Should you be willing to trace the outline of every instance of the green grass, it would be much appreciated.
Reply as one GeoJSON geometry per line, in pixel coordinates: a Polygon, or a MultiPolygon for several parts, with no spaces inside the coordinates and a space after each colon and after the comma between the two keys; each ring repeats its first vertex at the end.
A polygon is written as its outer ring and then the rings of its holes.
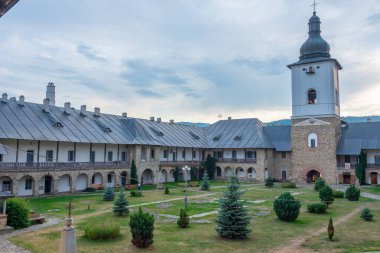
{"type": "Polygon", "coordinates": [[[361,187],[361,189],[360,190],[364,192],[375,194],[376,194],[380,195],[380,185],[375,185],[371,186],[367,186],[361,187]]]}

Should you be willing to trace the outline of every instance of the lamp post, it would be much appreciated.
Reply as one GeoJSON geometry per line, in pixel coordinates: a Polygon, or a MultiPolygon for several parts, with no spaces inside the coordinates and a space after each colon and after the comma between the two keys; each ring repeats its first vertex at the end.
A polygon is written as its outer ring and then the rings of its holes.
{"type": "Polygon", "coordinates": [[[190,172],[190,166],[189,168],[186,164],[182,169],[183,173],[184,171],[185,185],[185,200],[184,198],[185,205],[185,209],[187,209],[187,194],[188,196],[187,189],[188,186],[187,181],[187,174],[189,170],[190,172]]]}

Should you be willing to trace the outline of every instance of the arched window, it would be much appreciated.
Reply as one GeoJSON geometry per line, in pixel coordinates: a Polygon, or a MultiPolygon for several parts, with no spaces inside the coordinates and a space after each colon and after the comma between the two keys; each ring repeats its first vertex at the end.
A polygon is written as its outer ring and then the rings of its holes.
{"type": "Polygon", "coordinates": [[[308,92],[308,104],[316,104],[317,100],[317,93],[315,89],[310,89],[308,92]]]}
{"type": "Polygon", "coordinates": [[[317,147],[318,143],[317,142],[317,135],[314,133],[310,133],[308,136],[308,147],[313,148],[317,147]]]}

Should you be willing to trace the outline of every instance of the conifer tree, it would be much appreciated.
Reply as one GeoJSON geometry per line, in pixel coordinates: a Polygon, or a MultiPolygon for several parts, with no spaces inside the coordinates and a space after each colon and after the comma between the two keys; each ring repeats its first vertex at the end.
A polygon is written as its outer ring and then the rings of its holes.
{"type": "Polygon", "coordinates": [[[332,239],[334,235],[334,228],[332,219],[330,216],[330,218],[327,230],[328,230],[328,235],[330,240],[332,240],[332,239]]]}
{"type": "Polygon", "coordinates": [[[217,225],[216,230],[219,236],[229,239],[244,239],[248,236],[251,231],[248,227],[250,222],[250,218],[244,206],[242,201],[240,201],[240,196],[242,192],[238,190],[239,186],[236,177],[231,177],[230,182],[228,186],[228,190],[224,192],[224,196],[219,200],[220,206],[220,210],[217,216],[216,221],[217,225]]]}
{"type": "Polygon", "coordinates": [[[103,200],[106,201],[110,201],[114,200],[114,195],[115,197],[114,191],[111,187],[107,187],[104,192],[103,195],[103,200]]]}
{"type": "Polygon", "coordinates": [[[131,179],[130,183],[131,185],[135,185],[138,184],[137,168],[136,167],[135,162],[136,161],[132,160],[131,169],[131,179]]]}
{"type": "Polygon", "coordinates": [[[117,198],[114,203],[113,212],[116,216],[121,216],[128,215],[129,213],[129,203],[126,198],[125,192],[122,188],[121,191],[119,193],[117,198]]]}
{"type": "Polygon", "coordinates": [[[208,174],[206,170],[203,175],[202,181],[201,188],[202,191],[206,191],[210,190],[210,184],[208,174]]]}
{"type": "Polygon", "coordinates": [[[187,214],[186,209],[182,208],[181,207],[179,219],[177,221],[177,225],[181,227],[181,228],[185,228],[188,227],[188,226],[190,222],[189,216],[187,214]]]}

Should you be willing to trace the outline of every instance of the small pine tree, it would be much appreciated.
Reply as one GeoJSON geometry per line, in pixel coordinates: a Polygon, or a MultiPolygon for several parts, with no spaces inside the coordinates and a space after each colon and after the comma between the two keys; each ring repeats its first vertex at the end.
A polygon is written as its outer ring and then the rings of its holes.
{"type": "Polygon", "coordinates": [[[333,203],[334,202],[333,191],[329,185],[326,185],[322,187],[319,192],[319,196],[322,202],[323,202],[327,205],[329,205],[333,203]]]}
{"type": "Polygon", "coordinates": [[[363,220],[368,221],[372,221],[373,219],[373,215],[370,210],[369,208],[364,208],[361,213],[361,216],[360,216],[363,220]]]}
{"type": "Polygon", "coordinates": [[[107,187],[104,192],[103,195],[103,200],[106,201],[110,201],[114,200],[114,196],[115,196],[114,190],[110,187],[107,187]]]}
{"type": "Polygon", "coordinates": [[[129,222],[130,229],[132,236],[132,241],[131,241],[136,247],[141,248],[145,248],[152,244],[154,235],[153,233],[154,229],[154,216],[148,212],[143,212],[140,206],[139,210],[131,214],[130,223],[129,222]]]}
{"type": "Polygon", "coordinates": [[[228,190],[224,193],[223,197],[219,200],[220,206],[220,210],[217,216],[216,221],[217,225],[216,230],[219,236],[223,238],[234,239],[244,239],[248,236],[251,231],[248,227],[250,222],[250,218],[245,207],[244,208],[243,203],[240,199],[241,191],[238,191],[239,187],[236,177],[232,177],[228,186],[228,190]]]}
{"type": "Polygon", "coordinates": [[[201,189],[202,191],[206,191],[210,190],[210,184],[208,174],[206,170],[203,175],[201,189]]]}
{"type": "Polygon", "coordinates": [[[268,176],[265,180],[265,186],[268,187],[273,187],[274,183],[274,178],[273,178],[270,176],[268,176]]]}
{"type": "Polygon", "coordinates": [[[273,208],[278,218],[285,221],[292,221],[296,220],[299,215],[300,211],[301,204],[299,200],[295,200],[293,196],[288,192],[284,192],[284,193],[280,195],[277,199],[275,199],[273,204],[273,208]]]}
{"type": "Polygon", "coordinates": [[[113,212],[116,216],[124,216],[129,214],[129,204],[126,198],[125,191],[122,189],[119,193],[117,198],[114,203],[113,212]]]}
{"type": "Polygon", "coordinates": [[[358,201],[360,197],[360,189],[354,185],[350,185],[346,190],[346,194],[345,194],[347,199],[351,201],[358,201]]]}
{"type": "Polygon", "coordinates": [[[189,223],[189,216],[187,214],[186,209],[182,209],[181,207],[179,219],[177,221],[178,226],[182,227],[180,228],[184,228],[188,227],[189,223]]]}
{"type": "Polygon", "coordinates": [[[325,181],[320,176],[316,181],[314,187],[314,189],[315,191],[319,191],[322,187],[326,185],[325,181]]]}
{"type": "Polygon", "coordinates": [[[131,177],[130,184],[132,185],[134,185],[138,184],[137,168],[136,167],[135,162],[136,161],[132,160],[131,167],[131,177]]]}
{"type": "Polygon", "coordinates": [[[166,186],[164,192],[165,194],[169,194],[170,193],[169,188],[170,187],[166,186]]]}
{"type": "Polygon", "coordinates": [[[332,219],[330,216],[330,218],[327,230],[328,232],[329,240],[330,238],[331,242],[334,235],[334,228],[332,219]]]}

